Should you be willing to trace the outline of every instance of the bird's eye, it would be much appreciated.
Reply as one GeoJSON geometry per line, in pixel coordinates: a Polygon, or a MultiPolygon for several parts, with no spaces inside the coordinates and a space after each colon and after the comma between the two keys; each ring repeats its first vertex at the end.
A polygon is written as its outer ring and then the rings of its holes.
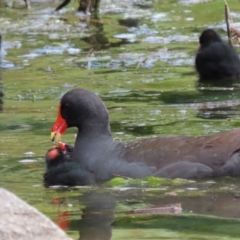
{"type": "Polygon", "coordinates": [[[69,104],[67,103],[66,103],[62,105],[62,108],[67,109],[65,108],[69,108],[69,104]]]}

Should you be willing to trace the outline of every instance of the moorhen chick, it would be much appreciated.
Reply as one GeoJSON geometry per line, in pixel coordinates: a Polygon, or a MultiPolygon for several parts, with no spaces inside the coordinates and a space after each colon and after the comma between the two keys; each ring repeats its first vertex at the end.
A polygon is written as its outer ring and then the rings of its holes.
{"type": "Polygon", "coordinates": [[[89,171],[86,171],[83,167],[79,167],[79,164],[72,161],[73,146],[66,144],[62,142],[59,142],[57,147],[54,147],[48,150],[45,157],[46,167],[46,172],[43,177],[44,179],[44,183],[45,187],[56,185],[64,185],[69,186],[80,185],[84,185],[89,184],[94,182],[92,175],[89,171]],[[65,173],[65,168],[67,170],[65,173]],[[80,179],[80,182],[77,181],[80,179]]]}
{"type": "Polygon", "coordinates": [[[200,45],[195,59],[195,67],[199,75],[199,83],[212,82],[216,84],[220,81],[220,84],[224,82],[230,82],[232,83],[237,80],[240,76],[240,61],[239,56],[233,47],[223,42],[220,36],[215,30],[211,29],[205,29],[201,34],[199,40],[200,45]]]}
{"type": "Polygon", "coordinates": [[[113,139],[111,134],[108,111],[101,99],[94,93],[84,89],[77,88],[69,91],[62,97],[59,107],[57,119],[52,128],[51,138],[53,142],[58,140],[68,127],[78,127],[78,132],[73,151],[71,161],[64,161],[64,164],[59,164],[56,170],[51,169],[51,178],[56,180],[50,183],[59,184],[72,185],[76,184],[83,185],[107,181],[116,176],[120,177],[139,178],[150,176],[170,178],[183,178],[187,179],[202,178],[230,175],[235,176],[240,176],[240,157],[238,151],[240,143],[240,129],[218,133],[206,136],[171,136],[148,138],[137,141],[125,143],[113,139]]]}

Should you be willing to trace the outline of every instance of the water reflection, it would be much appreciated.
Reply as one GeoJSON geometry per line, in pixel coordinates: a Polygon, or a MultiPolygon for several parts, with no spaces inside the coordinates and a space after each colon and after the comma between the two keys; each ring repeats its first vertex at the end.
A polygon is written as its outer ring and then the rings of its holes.
{"type": "MultiPolygon", "coordinates": [[[[79,240],[91,240],[95,239],[104,240],[110,240],[112,236],[112,224],[114,220],[115,209],[116,205],[116,199],[115,195],[107,191],[99,189],[91,190],[78,197],[79,203],[84,206],[82,213],[79,219],[75,219],[70,221],[70,225],[68,226],[69,230],[78,231],[79,233],[79,240]]],[[[58,222],[61,227],[63,222],[58,222]]],[[[60,204],[64,203],[62,200],[60,204]]],[[[67,216],[66,211],[64,215],[67,216]]],[[[66,220],[65,218],[65,222],[69,222],[66,220]]]]}
{"type": "Polygon", "coordinates": [[[204,96],[208,99],[214,96],[214,100],[213,98],[212,101],[206,102],[198,109],[197,116],[203,119],[219,119],[234,118],[239,117],[239,110],[238,106],[240,105],[239,99],[240,95],[239,87],[233,87],[233,85],[228,87],[226,87],[220,86],[222,87],[202,87],[198,89],[203,95],[204,96]],[[223,99],[229,99],[229,100],[221,101],[223,99]],[[217,99],[220,100],[220,101],[213,101],[217,99]]]}
{"type": "MultiPolygon", "coordinates": [[[[123,37],[118,39],[117,41],[113,41],[111,42],[106,35],[105,31],[104,30],[104,23],[99,16],[99,12],[94,12],[91,16],[89,23],[88,22],[89,28],[93,26],[95,27],[95,30],[93,34],[89,36],[80,39],[90,44],[91,46],[94,50],[99,50],[114,47],[119,47],[123,44],[128,44],[132,42],[127,38],[123,37]]],[[[129,18],[127,19],[121,19],[118,21],[121,26],[128,27],[137,27],[140,20],[136,19],[129,18]]]]}
{"type": "Polygon", "coordinates": [[[80,39],[88,43],[96,50],[98,50],[106,47],[109,46],[109,42],[107,37],[105,36],[104,31],[104,25],[99,16],[97,12],[95,12],[91,17],[90,21],[89,22],[89,27],[94,26],[95,28],[94,34],[91,35],[80,39]]]}
{"type": "Polygon", "coordinates": [[[160,193],[161,190],[148,190],[147,192],[140,188],[127,188],[123,191],[110,189],[99,189],[89,190],[79,197],[77,197],[80,204],[84,206],[80,217],[76,220],[76,212],[70,213],[70,218],[74,218],[69,222],[68,230],[79,232],[79,240],[90,240],[94,239],[105,240],[115,239],[115,230],[120,229],[124,232],[128,229],[132,231],[139,229],[153,231],[149,236],[153,236],[154,229],[157,228],[160,234],[166,229],[171,232],[179,233],[191,231],[202,232],[207,220],[213,226],[209,230],[204,229],[204,234],[222,234],[225,236],[235,236],[239,226],[240,212],[240,200],[238,192],[217,192],[205,191],[208,189],[212,189],[211,185],[215,182],[209,182],[194,188],[189,186],[181,189],[189,192],[184,194],[173,192],[160,193]],[[171,211],[166,211],[167,207],[177,204],[182,206],[183,212],[175,214],[171,211]],[[232,220],[214,218],[210,218],[204,215],[210,215],[229,218],[236,218],[236,221],[232,220]],[[157,207],[165,206],[162,212],[151,210],[157,207]],[[231,227],[231,232],[227,230],[227,227],[223,230],[218,226],[225,225],[231,227]],[[198,190],[197,194],[193,193],[198,190]]]}
{"type": "Polygon", "coordinates": [[[78,226],[80,235],[80,240],[89,240],[96,239],[107,240],[111,239],[112,235],[112,227],[111,225],[114,220],[114,216],[116,200],[115,196],[108,192],[104,192],[94,191],[84,195],[83,197],[80,197],[80,200],[85,206],[78,226]]]}
{"type": "Polygon", "coordinates": [[[199,109],[197,113],[197,117],[204,119],[220,119],[235,118],[239,118],[240,113],[239,110],[239,106],[237,109],[235,106],[231,106],[227,107],[223,106],[224,107],[209,108],[205,108],[199,109]]]}
{"type": "Polygon", "coordinates": [[[225,88],[232,88],[234,87],[239,88],[239,84],[240,80],[235,78],[231,78],[227,79],[219,79],[209,80],[203,79],[205,80],[199,79],[198,80],[197,85],[197,89],[201,90],[203,89],[207,89],[212,87],[225,88]]]}

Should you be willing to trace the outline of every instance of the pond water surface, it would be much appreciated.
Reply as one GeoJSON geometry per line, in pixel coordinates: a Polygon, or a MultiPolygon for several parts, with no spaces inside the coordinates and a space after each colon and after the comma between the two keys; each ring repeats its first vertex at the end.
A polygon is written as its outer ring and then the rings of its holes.
{"type": "MultiPolygon", "coordinates": [[[[240,100],[239,87],[203,89],[197,88],[197,76],[193,67],[200,32],[209,26],[217,29],[222,36],[226,36],[223,1],[215,0],[192,4],[187,1],[132,1],[102,0],[98,15],[86,21],[85,15],[76,12],[78,1],[74,1],[58,13],[53,13],[58,1],[33,1],[32,8],[28,11],[21,5],[11,8],[0,8],[0,30],[3,35],[0,90],[4,93],[4,101],[0,115],[0,172],[1,186],[13,192],[58,223],[74,239],[155,239],[240,239],[240,178],[227,178],[199,181],[154,179],[134,180],[115,179],[101,186],[66,188],[62,187],[45,189],[42,182],[45,166],[44,160],[46,151],[52,146],[50,139],[50,130],[55,119],[59,100],[64,93],[75,87],[85,88],[95,92],[103,99],[109,111],[112,131],[115,138],[125,141],[146,137],[169,134],[174,135],[203,135],[239,128],[240,100]],[[136,209],[143,209],[152,206],[166,206],[171,211],[169,215],[137,213],[136,209]]],[[[239,1],[228,0],[235,24],[239,24],[240,12],[239,1]]],[[[64,142],[73,143],[77,129],[69,129],[63,138],[64,142]]]]}

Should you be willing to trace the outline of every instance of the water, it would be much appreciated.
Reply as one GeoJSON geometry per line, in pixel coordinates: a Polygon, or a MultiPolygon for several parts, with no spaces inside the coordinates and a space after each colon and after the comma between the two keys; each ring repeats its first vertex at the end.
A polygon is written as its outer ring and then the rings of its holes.
{"type": "MultiPolygon", "coordinates": [[[[23,8],[0,8],[0,21],[3,38],[3,49],[1,55],[2,78],[0,86],[4,94],[3,111],[0,115],[0,174],[1,185],[13,192],[57,222],[73,239],[78,239],[81,231],[81,239],[95,239],[94,234],[102,236],[98,239],[219,239],[235,239],[239,238],[240,197],[239,179],[228,178],[199,181],[161,180],[157,179],[139,180],[115,180],[100,187],[93,187],[45,189],[42,183],[42,177],[45,171],[44,156],[46,152],[52,145],[50,138],[50,130],[55,119],[59,100],[63,94],[74,87],[86,88],[99,94],[108,107],[112,131],[115,138],[125,141],[146,137],[169,134],[184,135],[202,135],[239,128],[239,95],[238,86],[227,88],[196,89],[197,78],[193,65],[198,42],[199,33],[208,26],[217,27],[222,36],[226,36],[222,2],[214,1],[198,4],[186,4],[187,1],[115,1],[103,0],[100,5],[99,16],[94,20],[85,22],[81,14],[76,13],[77,2],[73,2],[59,13],[52,13],[57,4],[49,1],[33,2],[30,12],[23,8]],[[170,204],[181,204],[182,212],[177,216],[134,214],[132,210],[154,206],[164,206],[170,204]],[[128,28],[122,20],[128,17],[139,20],[131,20],[132,27],[128,28]]],[[[62,140],[73,144],[77,129],[69,129],[62,140]]],[[[236,16],[239,9],[238,2],[228,1],[231,10],[236,16]]],[[[233,22],[238,23],[237,17],[233,22]]]]}

